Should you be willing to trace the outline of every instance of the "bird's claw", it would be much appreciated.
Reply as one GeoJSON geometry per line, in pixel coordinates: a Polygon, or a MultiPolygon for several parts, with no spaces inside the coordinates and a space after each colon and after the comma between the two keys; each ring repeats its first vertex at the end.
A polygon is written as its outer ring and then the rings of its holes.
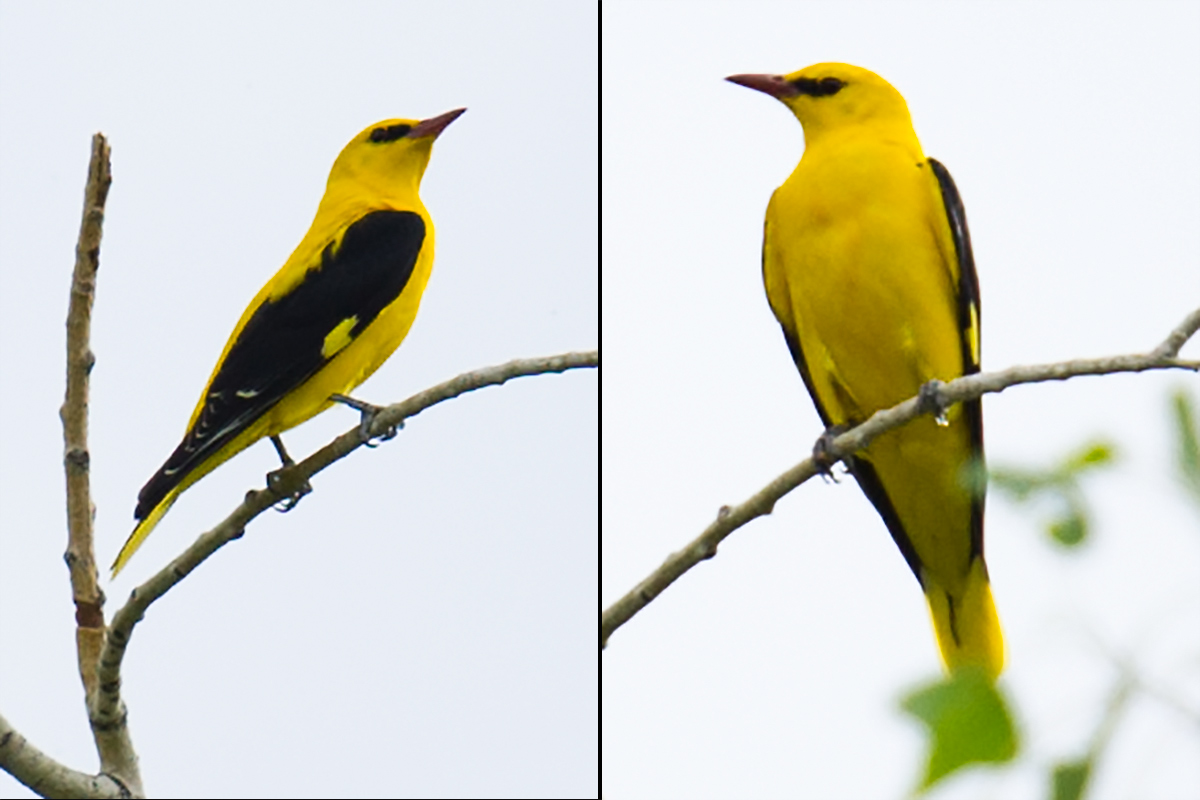
{"type": "MultiPolygon", "coordinates": [[[[282,464],[279,470],[268,473],[267,478],[268,488],[277,493],[283,493],[282,485],[284,478],[283,473],[288,469],[295,466],[295,462],[287,451],[279,435],[272,435],[270,439],[276,450],[282,464]]],[[[294,508],[302,497],[312,492],[312,486],[306,478],[303,483],[286,497],[275,504],[276,510],[285,513],[294,508]]]]}
{"type": "Polygon", "coordinates": [[[832,468],[840,459],[833,455],[833,442],[835,438],[849,429],[844,425],[834,425],[825,430],[813,445],[812,459],[818,474],[828,481],[838,482],[832,468]]]}
{"type": "Polygon", "coordinates": [[[948,405],[944,399],[942,393],[943,382],[934,378],[921,386],[918,395],[918,410],[922,413],[931,413],[937,416],[943,415],[948,405]]]}
{"type": "MultiPolygon", "coordinates": [[[[306,479],[302,484],[287,496],[273,505],[278,512],[285,513],[293,509],[303,497],[313,491],[310,482],[306,479]]],[[[268,489],[278,493],[283,493],[282,486],[284,479],[283,473],[292,465],[286,465],[279,470],[268,473],[267,478],[268,489]]]]}
{"type": "Polygon", "coordinates": [[[370,433],[371,428],[377,415],[384,410],[383,407],[372,404],[341,394],[334,394],[329,397],[332,401],[341,403],[359,411],[361,415],[359,427],[359,436],[364,445],[371,448],[377,447],[381,443],[395,437],[403,426],[403,422],[391,426],[383,433],[373,438],[370,433]]]}

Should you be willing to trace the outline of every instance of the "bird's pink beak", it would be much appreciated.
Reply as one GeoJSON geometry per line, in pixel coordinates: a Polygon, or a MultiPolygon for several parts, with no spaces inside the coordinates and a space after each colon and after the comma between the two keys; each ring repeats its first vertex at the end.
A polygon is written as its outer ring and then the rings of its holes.
{"type": "Polygon", "coordinates": [[[726,80],[746,87],[760,91],[778,99],[794,96],[800,93],[795,86],[786,81],[782,75],[760,74],[738,74],[726,77],[726,80]]]}
{"type": "Polygon", "coordinates": [[[445,128],[467,110],[464,108],[460,108],[420,122],[409,131],[407,138],[437,137],[445,128]]]}

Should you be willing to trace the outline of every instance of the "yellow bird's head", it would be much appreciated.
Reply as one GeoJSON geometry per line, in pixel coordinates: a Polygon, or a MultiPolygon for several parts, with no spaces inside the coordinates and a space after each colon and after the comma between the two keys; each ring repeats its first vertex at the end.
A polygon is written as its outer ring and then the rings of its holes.
{"type": "Polygon", "coordinates": [[[365,185],[383,196],[410,191],[416,192],[429,160],[434,139],[467,109],[460,108],[426,120],[392,119],[381,121],[363,130],[346,145],[335,161],[329,176],[329,187],[353,184],[365,185]]]}
{"type": "Polygon", "coordinates": [[[726,80],[766,93],[784,103],[800,121],[804,129],[806,142],[810,144],[827,132],[862,125],[886,129],[911,130],[911,119],[906,102],[899,92],[880,76],[866,69],[842,63],[821,63],[784,75],[760,74],[742,74],[729,76],[726,80]]]}

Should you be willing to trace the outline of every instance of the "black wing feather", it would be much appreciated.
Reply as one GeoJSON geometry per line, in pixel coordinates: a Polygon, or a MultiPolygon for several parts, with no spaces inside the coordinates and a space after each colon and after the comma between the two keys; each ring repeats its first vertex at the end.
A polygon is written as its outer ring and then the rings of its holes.
{"type": "MultiPolygon", "coordinates": [[[[930,157],[929,163],[938,180],[955,248],[959,268],[958,307],[957,311],[964,374],[978,373],[981,367],[975,358],[968,332],[972,323],[972,305],[975,310],[975,323],[979,325],[980,313],[979,288],[964,208],[958,191],[949,173],[941,163],[930,157]]],[[[867,458],[851,456],[845,459],[848,468],[885,523],[895,542],[917,579],[921,581],[921,562],[875,469],[867,458]]],[[[787,344],[808,391],[826,428],[831,425],[831,419],[824,408],[814,386],[797,333],[781,325],[787,344]]],[[[975,400],[964,404],[964,412],[971,438],[972,451],[983,467],[983,448],[981,401],[975,400]]],[[[983,546],[984,496],[973,497],[971,527],[972,555],[982,555],[983,546]]],[[[765,239],[764,235],[764,268],[765,264],[765,239]]]]}
{"type": "MultiPolygon", "coordinates": [[[[980,367],[975,358],[969,333],[972,323],[972,305],[976,325],[979,321],[979,288],[963,203],[951,176],[942,164],[931,157],[929,163],[938,181],[955,249],[959,270],[958,304],[957,313],[960,335],[960,344],[964,374],[979,373],[980,367]]],[[[876,508],[917,579],[921,580],[921,562],[875,469],[865,457],[847,458],[847,465],[864,492],[876,508]]],[[[983,469],[983,443],[981,401],[975,400],[963,404],[973,454],[983,469]]],[[[971,556],[983,555],[983,537],[984,497],[981,493],[972,498],[971,531],[971,556]]]]}
{"type": "Polygon", "coordinates": [[[330,360],[322,352],[327,335],[348,318],[358,318],[348,334],[353,340],[403,291],[411,275],[426,235],[423,219],[415,212],[385,210],[370,213],[349,225],[338,248],[331,242],[322,252],[320,261],[290,293],[260,306],[241,331],[209,387],[203,410],[174,453],[140,492],[134,518],[144,519],[188,474],[322,368],[330,360]]]}
{"type": "MultiPolygon", "coordinates": [[[[958,313],[964,374],[977,374],[981,367],[975,356],[968,333],[972,324],[972,307],[974,311],[974,324],[981,328],[981,298],[964,206],[955,184],[948,170],[937,160],[929,158],[929,162],[938,180],[957,255],[959,271],[958,313]]],[[[963,404],[964,412],[970,434],[973,455],[977,461],[976,468],[981,475],[985,467],[984,456],[981,400],[977,399],[963,404]]],[[[983,525],[985,494],[980,490],[972,500],[972,556],[980,556],[983,552],[983,525]]],[[[975,333],[981,336],[981,329],[975,333]]]]}

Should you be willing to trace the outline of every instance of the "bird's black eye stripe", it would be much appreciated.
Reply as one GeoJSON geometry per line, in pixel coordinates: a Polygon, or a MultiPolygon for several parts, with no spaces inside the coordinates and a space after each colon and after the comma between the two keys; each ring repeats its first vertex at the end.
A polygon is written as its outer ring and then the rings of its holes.
{"type": "Polygon", "coordinates": [[[826,77],[819,80],[808,78],[800,78],[791,82],[800,94],[808,95],[816,97],[829,96],[837,93],[846,85],[844,81],[833,77],[826,77]]]}
{"type": "Polygon", "coordinates": [[[372,142],[387,142],[394,141],[407,135],[413,126],[405,124],[400,124],[384,128],[382,127],[373,129],[368,139],[372,142]]]}

